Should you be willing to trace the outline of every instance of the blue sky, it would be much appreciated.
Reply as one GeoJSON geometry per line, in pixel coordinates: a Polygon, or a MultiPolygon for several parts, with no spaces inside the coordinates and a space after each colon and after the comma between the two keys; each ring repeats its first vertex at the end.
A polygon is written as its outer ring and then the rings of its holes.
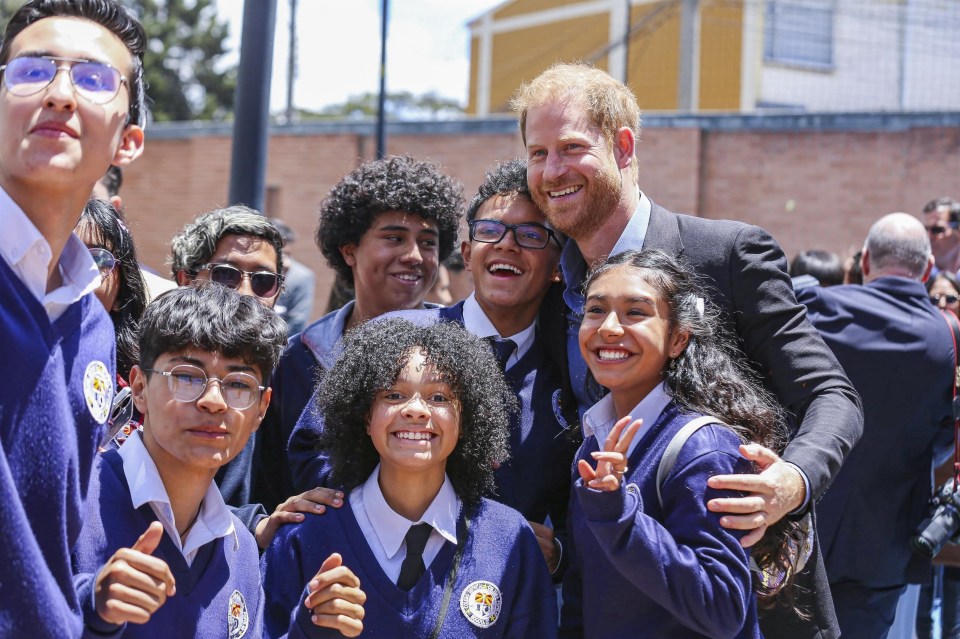
{"type": "MultiPolygon", "coordinates": [[[[342,101],[350,95],[377,90],[380,49],[380,0],[298,0],[298,77],[295,85],[294,102],[298,108],[315,109],[342,101]]],[[[466,23],[489,9],[502,4],[504,0],[390,0],[388,44],[387,91],[435,92],[466,104],[469,78],[469,33],[466,23]]],[[[283,110],[286,100],[286,73],[290,8],[288,0],[276,0],[278,6],[271,102],[271,111],[283,110]]],[[[239,46],[244,0],[216,0],[220,16],[231,23],[230,47],[235,50],[239,46]]]]}

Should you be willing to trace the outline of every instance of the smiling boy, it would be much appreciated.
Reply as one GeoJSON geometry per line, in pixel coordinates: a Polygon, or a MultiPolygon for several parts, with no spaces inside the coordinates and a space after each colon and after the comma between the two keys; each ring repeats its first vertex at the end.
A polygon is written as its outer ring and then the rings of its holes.
{"type": "Polygon", "coordinates": [[[0,224],[0,332],[4,337],[4,387],[0,417],[0,637],[72,637],[81,634],[79,606],[73,587],[69,553],[77,537],[94,455],[111,405],[114,374],[114,335],[110,318],[92,292],[100,283],[99,273],[86,247],[72,233],[96,181],[111,164],[123,166],[140,156],[143,144],[143,105],[142,58],[146,39],[141,25],[113,0],[33,0],[19,9],[7,25],[0,54],[0,224]]]}
{"type": "Polygon", "coordinates": [[[272,392],[264,385],[283,348],[286,326],[280,318],[253,298],[210,284],[169,291],[151,304],[141,320],[140,363],[131,370],[130,383],[135,404],[144,416],[143,433],[132,435],[119,450],[107,451],[98,461],[82,531],[73,556],[86,629],[97,636],[118,632],[125,623],[144,624],[123,629],[123,637],[259,637],[262,605],[257,544],[239,520],[229,512],[213,480],[217,470],[238,454],[261,422],[272,392]]]}

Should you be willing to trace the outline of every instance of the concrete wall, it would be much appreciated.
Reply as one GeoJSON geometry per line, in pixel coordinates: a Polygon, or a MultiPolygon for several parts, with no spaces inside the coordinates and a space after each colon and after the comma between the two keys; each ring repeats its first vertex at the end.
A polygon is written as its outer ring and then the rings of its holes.
{"type": "MultiPolygon", "coordinates": [[[[639,146],[640,186],[653,199],[671,209],[712,218],[732,218],[758,224],[773,233],[790,257],[802,249],[821,248],[846,253],[858,249],[872,221],[897,209],[916,214],[925,202],[940,195],[960,195],[960,113],[929,114],[762,116],[646,116],[639,146]]],[[[198,214],[227,203],[232,130],[225,126],[176,124],[149,128],[144,156],[126,171],[122,196],[143,261],[166,276],[170,237],[198,214]]],[[[318,272],[318,315],[323,311],[332,278],[312,240],[319,203],[341,176],[374,154],[373,126],[369,123],[321,123],[274,129],[269,144],[267,212],[287,221],[300,235],[290,252],[318,272]]],[[[388,127],[388,152],[431,159],[464,184],[467,199],[474,193],[489,165],[523,153],[515,119],[494,119],[398,124],[388,127]]]]}

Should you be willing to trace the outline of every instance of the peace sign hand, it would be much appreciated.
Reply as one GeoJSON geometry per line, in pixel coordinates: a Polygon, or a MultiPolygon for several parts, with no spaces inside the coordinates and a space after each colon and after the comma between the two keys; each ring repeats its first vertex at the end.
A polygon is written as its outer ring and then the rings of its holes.
{"type": "Polygon", "coordinates": [[[587,460],[578,461],[578,470],[586,486],[595,490],[611,492],[619,489],[623,475],[627,472],[626,457],[630,444],[636,433],[642,425],[643,420],[636,420],[631,423],[632,417],[628,415],[619,420],[615,425],[605,440],[602,450],[591,453],[592,458],[598,461],[595,471],[587,460]]]}

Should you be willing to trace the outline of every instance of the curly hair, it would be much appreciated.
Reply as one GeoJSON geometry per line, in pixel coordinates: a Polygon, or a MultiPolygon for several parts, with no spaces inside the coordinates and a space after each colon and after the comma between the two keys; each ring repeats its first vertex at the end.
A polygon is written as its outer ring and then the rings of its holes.
{"type": "Polygon", "coordinates": [[[364,483],[381,459],[366,431],[373,404],[379,392],[392,387],[415,349],[419,349],[462,406],[459,439],[446,464],[446,472],[458,496],[468,506],[494,491],[494,464],[505,461],[509,455],[508,433],[510,414],[517,406],[516,398],[505,381],[489,347],[458,324],[447,321],[420,327],[403,318],[390,318],[367,323],[345,336],[342,353],[320,383],[316,406],[325,425],[318,445],[329,455],[333,481],[348,491],[364,483]]]}
{"type": "Polygon", "coordinates": [[[477,193],[471,201],[467,209],[466,220],[471,221],[476,218],[477,213],[484,202],[497,195],[509,195],[516,194],[532,202],[526,175],[527,166],[525,160],[516,158],[498,164],[486,173],[484,181],[480,186],[477,193]]]}
{"type": "Polygon", "coordinates": [[[117,210],[106,201],[91,198],[86,205],[76,228],[77,232],[88,232],[95,246],[108,250],[115,257],[118,276],[118,290],[114,309],[107,309],[115,327],[117,356],[117,371],[125,380],[138,358],[137,338],[139,321],[147,305],[147,294],[146,285],[141,272],[133,238],[127,226],[123,223],[117,210]]]}
{"type": "MultiPolygon", "coordinates": [[[[781,454],[788,440],[786,415],[774,396],[763,388],[729,334],[722,327],[718,308],[709,302],[705,286],[687,263],[660,250],[619,252],[590,273],[584,287],[585,295],[598,279],[618,269],[629,268],[644,282],[653,288],[669,307],[670,331],[680,330],[689,333],[688,345],[678,357],[669,361],[664,371],[665,386],[673,400],[685,411],[713,416],[727,424],[744,443],[756,442],[781,454]]],[[[790,545],[803,543],[804,534],[798,522],[784,518],[772,526],[752,550],[752,556],[764,572],[787,575],[786,579],[770,585],[755,579],[755,587],[762,607],[793,604],[792,586],[794,575],[790,545]]]]}
{"type": "Polygon", "coordinates": [[[389,211],[400,211],[416,215],[429,222],[436,224],[439,234],[439,261],[444,261],[456,246],[463,204],[462,187],[456,180],[444,174],[432,163],[419,161],[407,156],[396,156],[365,163],[349,173],[334,187],[321,205],[318,227],[315,236],[317,244],[329,264],[345,282],[353,286],[353,273],[340,252],[340,247],[359,243],[363,235],[370,229],[379,214],[389,211]]]}

